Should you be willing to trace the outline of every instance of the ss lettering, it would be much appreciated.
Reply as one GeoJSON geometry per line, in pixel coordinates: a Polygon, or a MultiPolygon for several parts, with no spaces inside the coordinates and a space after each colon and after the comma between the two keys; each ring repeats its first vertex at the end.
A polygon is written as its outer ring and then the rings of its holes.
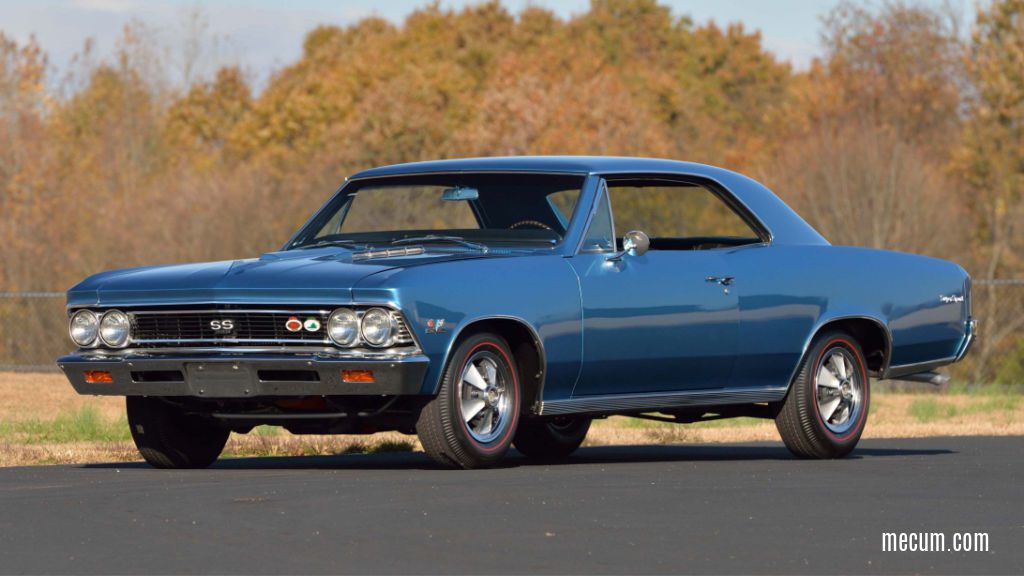
{"type": "Polygon", "coordinates": [[[210,325],[211,329],[215,331],[230,331],[234,329],[234,323],[232,319],[223,319],[221,320],[211,320],[210,325]]]}

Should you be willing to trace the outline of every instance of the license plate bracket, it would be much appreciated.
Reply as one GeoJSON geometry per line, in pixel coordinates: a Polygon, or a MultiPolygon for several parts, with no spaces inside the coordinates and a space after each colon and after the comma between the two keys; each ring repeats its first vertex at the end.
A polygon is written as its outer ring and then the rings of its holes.
{"type": "Polygon", "coordinates": [[[252,395],[254,381],[252,369],[245,364],[233,362],[200,362],[198,363],[187,363],[185,367],[188,381],[196,394],[200,396],[213,397],[236,397],[252,395]]]}

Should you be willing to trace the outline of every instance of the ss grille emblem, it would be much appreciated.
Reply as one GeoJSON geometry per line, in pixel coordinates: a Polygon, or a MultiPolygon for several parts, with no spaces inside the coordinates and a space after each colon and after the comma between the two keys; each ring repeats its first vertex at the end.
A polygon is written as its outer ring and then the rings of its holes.
{"type": "Polygon", "coordinates": [[[210,328],[216,333],[223,334],[232,332],[235,328],[233,319],[216,319],[210,321],[210,328]]]}

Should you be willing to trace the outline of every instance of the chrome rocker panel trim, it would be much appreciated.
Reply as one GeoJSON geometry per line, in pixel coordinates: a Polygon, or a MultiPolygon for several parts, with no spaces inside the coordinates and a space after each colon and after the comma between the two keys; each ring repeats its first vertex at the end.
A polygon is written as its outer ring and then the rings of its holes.
{"type": "Polygon", "coordinates": [[[537,413],[544,416],[585,413],[595,414],[652,411],[693,406],[709,406],[774,402],[782,400],[786,395],[788,387],[729,389],[676,392],[580,397],[542,402],[537,413]]]}

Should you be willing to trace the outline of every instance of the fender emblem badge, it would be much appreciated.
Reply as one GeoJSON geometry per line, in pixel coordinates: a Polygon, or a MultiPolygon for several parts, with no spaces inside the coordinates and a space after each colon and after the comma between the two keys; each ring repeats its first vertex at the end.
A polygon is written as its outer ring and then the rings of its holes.
{"type": "Polygon", "coordinates": [[[438,334],[442,333],[447,332],[446,323],[444,319],[428,319],[426,333],[429,334],[438,334]]]}
{"type": "Polygon", "coordinates": [[[964,295],[940,295],[939,299],[941,303],[959,303],[964,301],[964,295]]]}

